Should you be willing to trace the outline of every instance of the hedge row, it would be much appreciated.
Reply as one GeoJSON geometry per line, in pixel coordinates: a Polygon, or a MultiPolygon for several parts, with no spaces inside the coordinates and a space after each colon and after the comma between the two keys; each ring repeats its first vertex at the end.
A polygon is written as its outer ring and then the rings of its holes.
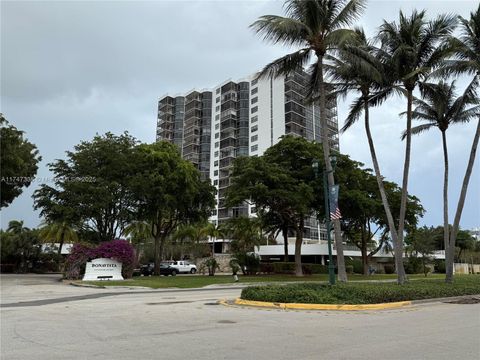
{"type": "Polygon", "coordinates": [[[307,283],[284,285],[255,286],[242,289],[241,298],[247,300],[288,303],[346,304],[370,304],[445,297],[480,294],[480,276],[473,275],[456,276],[453,284],[446,284],[443,279],[427,280],[414,280],[401,286],[394,283],[356,283],[338,284],[334,286],[307,283]]]}
{"type": "MultiPolygon", "coordinates": [[[[265,263],[261,262],[259,272],[267,274],[295,274],[295,262],[283,262],[265,263]]],[[[328,268],[326,265],[305,263],[301,265],[303,273],[307,275],[314,274],[328,274],[328,268]]]]}

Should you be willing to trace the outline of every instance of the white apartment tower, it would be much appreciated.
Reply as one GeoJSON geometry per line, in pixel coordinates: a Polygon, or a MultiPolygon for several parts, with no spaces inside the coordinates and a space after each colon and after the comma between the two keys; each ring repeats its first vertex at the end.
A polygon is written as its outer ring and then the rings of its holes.
{"type": "MultiPolygon", "coordinates": [[[[165,96],[160,98],[158,106],[157,140],[167,140],[177,145],[184,158],[192,162],[199,170],[203,179],[209,179],[217,189],[217,206],[210,220],[215,223],[221,223],[232,217],[243,216],[251,216],[255,209],[247,205],[229,209],[224,206],[224,197],[230,181],[229,172],[234,160],[238,156],[261,156],[265,150],[279,141],[281,136],[288,134],[304,137],[309,140],[321,142],[319,106],[305,103],[308,74],[302,71],[298,71],[289,75],[276,78],[257,78],[257,74],[236,82],[229,80],[210,90],[193,90],[181,96],[165,96]]],[[[335,101],[331,101],[327,109],[330,138],[330,146],[339,150],[338,127],[335,101]]],[[[317,243],[325,237],[325,233],[315,219],[308,219],[306,225],[305,241],[317,243]]]]}

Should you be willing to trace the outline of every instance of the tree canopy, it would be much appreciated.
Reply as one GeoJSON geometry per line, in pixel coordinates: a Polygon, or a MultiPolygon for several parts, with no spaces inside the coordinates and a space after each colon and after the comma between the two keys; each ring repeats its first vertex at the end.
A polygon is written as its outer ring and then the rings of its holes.
{"type": "Polygon", "coordinates": [[[2,208],[7,206],[22,193],[24,188],[29,186],[37,173],[38,167],[38,163],[42,160],[35,145],[24,138],[24,132],[9,124],[3,115],[4,114],[0,114],[0,143],[1,149],[0,153],[1,165],[0,165],[2,174],[0,192],[0,207],[2,208]]]}

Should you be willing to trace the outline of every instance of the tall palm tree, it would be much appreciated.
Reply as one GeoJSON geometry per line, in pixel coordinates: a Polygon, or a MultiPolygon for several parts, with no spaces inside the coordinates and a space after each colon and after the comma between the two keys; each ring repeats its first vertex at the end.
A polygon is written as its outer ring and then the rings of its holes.
{"type": "MultiPolygon", "coordinates": [[[[314,0],[310,1],[296,0],[286,0],[285,5],[285,10],[287,17],[272,15],[266,15],[261,17],[251,25],[254,30],[263,36],[264,40],[277,44],[300,47],[300,49],[276,60],[266,66],[259,75],[275,77],[289,73],[308,64],[311,58],[315,56],[316,60],[310,68],[309,95],[313,98],[319,98],[321,130],[325,168],[328,174],[328,187],[334,186],[334,178],[330,160],[329,131],[327,121],[327,98],[324,77],[324,60],[325,56],[343,44],[355,38],[355,34],[352,30],[343,28],[349,25],[358,18],[365,8],[366,0],[314,0]]],[[[334,224],[337,255],[338,275],[340,281],[347,281],[343,253],[343,246],[339,219],[335,220],[334,224]]]]}
{"type": "Polygon", "coordinates": [[[57,253],[61,256],[61,251],[63,247],[64,243],[73,243],[78,242],[78,237],[75,229],[68,222],[62,221],[64,222],[55,222],[48,224],[44,223],[40,229],[39,236],[44,242],[54,243],[58,243],[59,245],[57,253]]]}
{"type": "MultiPolygon", "coordinates": [[[[357,29],[357,39],[355,43],[344,46],[337,51],[335,56],[328,56],[329,63],[326,64],[326,70],[331,79],[335,81],[335,86],[338,94],[345,95],[353,91],[360,94],[352,104],[344,125],[342,131],[349,129],[360,117],[363,111],[364,119],[364,125],[379,190],[387,221],[388,228],[392,239],[396,244],[397,234],[396,227],[385,189],[370,127],[369,108],[378,105],[385,100],[394,89],[390,80],[387,64],[382,63],[377,55],[379,51],[372,40],[368,40],[363,30],[357,29]]],[[[402,257],[402,253],[396,256],[402,257]]]]}
{"type": "Polygon", "coordinates": [[[378,37],[381,42],[381,50],[379,54],[383,61],[389,64],[398,85],[402,87],[407,98],[406,125],[406,140],[404,165],[403,169],[402,194],[397,237],[395,244],[395,259],[399,285],[403,284],[406,278],[403,261],[397,254],[403,254],[403,245],[406,209],[408,192],[408,181],[410,164],[413,93],[420,81],[426,77],[446,59],[451,49],[447,46],[440,46],[447,36],[451,34],[456,25],[456,17],[448,15],[441,15],[429,22],[426,18],[426,12],[414,10],[409,17],[405,15],[400,11],[398,23],[384,21],[380,28],[378,37]]]}
{"type": "MultiPolygon", "coordinates": [[[[456,75],[461,74],[468,74],[474,76],[471,86],[477,88],[480,81],[480,4],[477,9],[470,14],[470,19],[459,17],[461,34],[458,39],[454,38],[450,39],[450,44],[454,50],[454,58],[445,62],[444,67],[440,70],[439,75],[450,74],[456,75]]],[[[450,236],[450,245],[446,252],[448,254],[446,264],[446,282],[451,283],[453,280],[453,261],[456,239],[458,234],[460,221],[464,205],[468,187],[475,160],[478,145],[480,137],[480,118],[479,118],[471,149],[468,163],[465,174],[450,236]]]]}
{"type": "Polygon", "coordinates": [[[437,128],[441,131],[444,160],[443,212],[444,224],[444,241],[446,252],[446,262],[449,262],[451,254],[448,250],[451,246],[449,221],[448,214],[448,182],[449,178],[448,173],[449,165],[446,133],[450,125],[458,123],[464,123],[470,121],[480,113],[480,105],[472,106],[479,103],[479,100],[475,93],[475,88],[473,82],[469,85],[461,96],[455,99],[455,81],[449,84],[442,81],[437,84],[431,83],[425,83],[420,85],[421,94],[423,99],[414,99],[414,103],[416,107],[412,113],[413,119],[417,119],[425,122],[424,124],[411,128],[411,134],[419,134],[432,128],[437,128]]]}

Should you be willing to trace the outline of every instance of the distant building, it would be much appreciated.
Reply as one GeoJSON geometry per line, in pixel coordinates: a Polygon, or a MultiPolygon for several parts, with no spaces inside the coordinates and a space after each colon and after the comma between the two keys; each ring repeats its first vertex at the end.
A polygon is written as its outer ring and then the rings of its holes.
{"type": "MultiPolygon", "coordinates": [[[[320,113],[318,105],[305,103],[308,77],[304,71],[297,71],[288,76],[284,76],[274,79],[266,78],[258,79],[256,74],[235,82],[228,80],[209,90],[194,90],[178,96],[164,96],[160,98],[158,105],[157,140],[167,140],[177,145],[184,159],[191,161],[199,170],[203,179],[210,179],[218,191],[216,208],[209,221],[219,224],[233,217],[254,215],[255,208],[246,204],[235,208],[225,208],[225,195],[230,182],[230,169],[236,156],[255,156],[262,155],[266,149],[278,142],[281,136],[288,134],[300,136],[313,141],[321,142],[320,113]]],[[[329,101],[327,112],[331,148],[339,150],[338,126],[336,108],[336,101],[329,101]]],[[[307,243],[318,243],[326,239],[326,233],[315,218],[309,218],[306,222],[304,238],[307,243]]]]}

